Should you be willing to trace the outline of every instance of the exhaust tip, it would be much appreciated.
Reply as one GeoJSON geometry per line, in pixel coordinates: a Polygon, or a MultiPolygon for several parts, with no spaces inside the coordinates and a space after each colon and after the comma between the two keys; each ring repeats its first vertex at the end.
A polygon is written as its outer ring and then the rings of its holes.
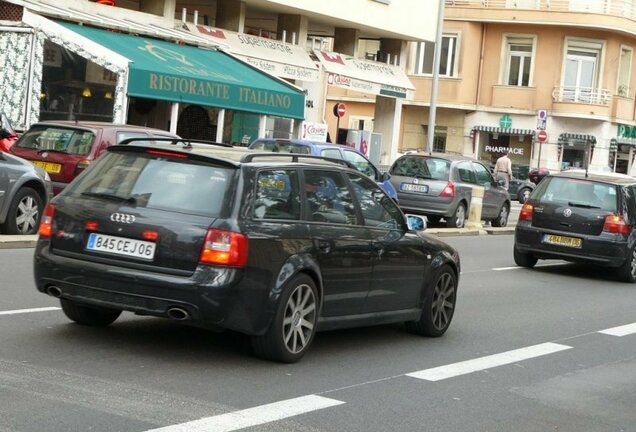
{"type": "Polygon", "coordinates": [[[167,316],[171,319],[175,320],[180,321],[188,320],[190,317],[190,315],[187,310],[184,309],[179,307],[172,307],[167,310],[167,316]]]}
{"type": "Polygon", "coordinates": [[[57,298],[61,297],[62,291],[59,287],[52,285],[46,289],[46,293],[51,296],[57,298]]]}

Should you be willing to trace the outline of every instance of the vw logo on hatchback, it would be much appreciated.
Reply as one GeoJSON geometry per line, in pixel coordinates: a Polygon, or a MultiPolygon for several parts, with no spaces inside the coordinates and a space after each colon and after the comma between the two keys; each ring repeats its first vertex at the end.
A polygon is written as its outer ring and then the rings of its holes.
{"type": "Polygon", "coordinates": [[[566,217],[570,217],[572,214],[572,210],[570,208],[566,208],[563,212],[563,215],[566,217]]]}
{"type": "Polygon", "coordinates": [[[114,222],[129,224],[133,223],[135,220],[135,216],[130,214],[120,213],[114,213],[110,215],[110,220],[114,222]]]}

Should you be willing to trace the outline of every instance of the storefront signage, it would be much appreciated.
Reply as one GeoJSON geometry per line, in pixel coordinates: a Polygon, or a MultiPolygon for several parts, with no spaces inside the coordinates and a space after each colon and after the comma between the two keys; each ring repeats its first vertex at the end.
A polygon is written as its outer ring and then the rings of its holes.
{"type": "Polygon", "coordinates": [[[619,124],[617,133],[618,137],[625,138],[636,138],[636,126],[632,126],[621,124],[619,124]]]}
{"type": "Polygon", "coordinates": [[[304,122],[302,124],[300,139],[306,140],[326,142],[328,130],[328,125],[324,123],[304,122]]]}
{"type": "Polygon", "coordinates": [[[279,77],[283,78],[306,81],[317,81],[319,74],[319,70],[306,51],[299,46],[272,39],[240,33],[231,32],[227,30],[186,23],[189,31],[203,37],[211,38],[224,49],[240,58],[254,67],[279,77]]]}
{"type": "Polygon", "coordinates": [[[512,125],[512,118],[507,114],[506,114],[500,118],[499,123],[502,128],[507,129],[511,127],[512,125]]]}
{"type": "Polygon", "coordinates": [[[485,151],[489,153],[496,153],[494,154],[506,153],[514,155],[518,155],[523,156],[525,149],[520,147],[512,147],[498,146],[486,145],[484,148],[485,151]]]}

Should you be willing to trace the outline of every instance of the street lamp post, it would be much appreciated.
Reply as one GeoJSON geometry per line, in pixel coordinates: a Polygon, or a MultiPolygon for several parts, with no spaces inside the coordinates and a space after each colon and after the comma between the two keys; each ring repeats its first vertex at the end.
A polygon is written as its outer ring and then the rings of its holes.
{"type": "Polygon", "coordinates": [[[434,55],[433,72],[431,95],[431,101],[430,103],[427,136],[427,141],[425,151],[430,154],[432,153],[436,117],[437,99],[439,79],[439,71],[441,56],[441,49],[443,34],[444,10],[444,4],[445,0],[439,0],[437,30],[434,55]]]}

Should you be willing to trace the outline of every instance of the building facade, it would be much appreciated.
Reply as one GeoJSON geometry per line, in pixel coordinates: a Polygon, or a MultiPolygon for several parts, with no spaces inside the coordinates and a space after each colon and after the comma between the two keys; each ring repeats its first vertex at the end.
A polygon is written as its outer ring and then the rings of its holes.
{"type": "MultiPolygon", "coordinates": [[[[529,168],[540,167],[555,171],[570,167],[584,167],[587,163],[591,168],[628,173],[634,163],[636,130],[633,52],[636,41],[636,2],[629,0],[566,0],[558,1],[536,0],[446,0],[436,121],[432,150],[470,155],[491,164],[503,152],[509,152],[516,176],[525,177],[529,168]]],[[[414,101],[404,103],[399,147],[401,151],[427,148],[428,113],[430,104],[434,45],[426,41],[409,44],[408,75],[416,88],[414,101]]]]}

